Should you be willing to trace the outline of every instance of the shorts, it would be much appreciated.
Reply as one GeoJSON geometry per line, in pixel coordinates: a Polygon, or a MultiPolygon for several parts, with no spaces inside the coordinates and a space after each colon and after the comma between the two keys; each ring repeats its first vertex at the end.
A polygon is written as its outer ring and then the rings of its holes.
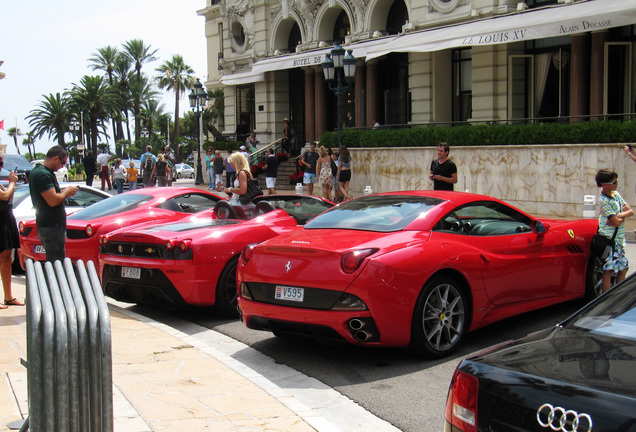
{"type": "Polygon", "coordinates": [[[275,188],[276,182],[277,177],[266,177],[266,187],[269,188],[275,188]]]}
{"type": "Polygon", "coordinates": [[[351,180],[351,170],[341,170],[340,173],[339,178],[339,182],[343,183],[347,182],[351,180]]]}
{"type": "Polygon", "coordinates": [[[315,173],[304,173],[303,179],[303,183],[306,184],[313,184],[317,183],[317,178],[315,173]]]}
{"type": "Polygon", "coordinates": [[[604,263],[603,267],[603,271],[607,271],[611,270],[615,273],[628,269],[629,267],[628,261],[624,250],[623,245],[615,244],[614,251],[612,255],[607,257],[604,263]]]}
{"type": "Polygon", "coordinates": [[[218,183],[222,183],[222,174],[215,174],[215,182],[218,183]]]}

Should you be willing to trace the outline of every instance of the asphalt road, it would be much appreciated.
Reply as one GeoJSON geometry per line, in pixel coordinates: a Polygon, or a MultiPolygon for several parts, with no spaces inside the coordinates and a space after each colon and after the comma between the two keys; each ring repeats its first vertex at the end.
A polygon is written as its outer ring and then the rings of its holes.
{"type": "MultiPolygon", "coordinates": [[[[180,318],[217,331],[249,345],[274,359],[322,382],[352,399],[376,415],[404,431],[440,432],[443,427],[443,419],[446,395],[453,372],[461,358],[512,339],[516,339],[560,322],[584,304],[580,301],[574,301],[518,316],[492,325],[467,335],[463,345],[457,353],[451,357],[439,360],[420,359],[404,349],[367,349],[345,345],[323,345],[309,339],[282,338],[274,337],[271,333],[248,330],[242,323],[232,320],[222,320],[215,317],[213,309],[203,309],[177,314],[180,318]]],[[[167,315],[163,312],[138,306],[132,306],[133,310],[161,322],[167,315]]],[[[636,265],[636,243],[630,243],[627,247],[628,259],[636,265]]]]}

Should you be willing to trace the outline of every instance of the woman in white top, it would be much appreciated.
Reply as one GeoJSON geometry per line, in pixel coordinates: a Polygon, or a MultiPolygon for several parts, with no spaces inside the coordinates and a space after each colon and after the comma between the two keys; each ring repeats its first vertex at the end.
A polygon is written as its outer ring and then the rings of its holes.
{"type": "Polygon", "coordinates": [[[123,193],[123,186],[126,180],[126,168],[124,167],[120,158],[117,158],[113,166],[112,175],[112,179],[115,184],[116,189],[118,194],[123,193]]]}
{"type": "Polygon", "coordinates": [[[235,168],[236,176],[234,183],[234,187],[226,188],[225,191],[228,194],[232,194],[230,201],[231,204],[240,204],[240,197],[247,193],[247,184],[248,180],[253,178],[246,158],[241,152],[235,152],[228,158],[228,162],[235,168]]]}

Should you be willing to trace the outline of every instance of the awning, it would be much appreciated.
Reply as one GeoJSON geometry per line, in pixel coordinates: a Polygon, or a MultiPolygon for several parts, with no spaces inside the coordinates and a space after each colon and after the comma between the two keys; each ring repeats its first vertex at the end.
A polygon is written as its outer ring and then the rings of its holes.
{"type": "Polygon", "coordinates": [[[452,48],[468,47],[518,42],[602,30],[610,28],[636,24],[636,0],[589,0],[589,1],[575,4],[554,6],[535,10],[528,10],[504,16],[480,20],[458,25],[403,35],[382,45],[371,48],[366,55],[367,61],[393,52],[429,52],[452,48]]]}
{"type": "MultiPolygon", "coordinates": [[[[329,54],[333,47],[324,49],[296,54],[287,55],[268,58],[254,63],[251,70],[247,72],[243,72],[230,75],[224,75],[220,80],[223,85],[235,85],[263,81],[264,79],[264,73],[273,71],[314,66],[320,66],[324,59],[325,54],[329,54]]],[[[370,49],[391,41],[396,37],[390,37],[361,42],[356,44],[343,45],[343,48],[353,51],[352,55],[357,58],[365,58],[370,49]]]]}
{"type": "Polygon", "coordinates": [[[252,71],[237,73],[235,74],[222,76],[220,79],[220,82],[225,85],[237,85],[262,81],[264,81],[264,74],[252,71]]]}

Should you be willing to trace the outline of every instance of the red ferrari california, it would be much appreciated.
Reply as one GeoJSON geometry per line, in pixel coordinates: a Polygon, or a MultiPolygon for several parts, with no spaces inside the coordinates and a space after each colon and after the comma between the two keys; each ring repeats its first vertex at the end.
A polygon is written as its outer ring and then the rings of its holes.
{"type": "Polygon", "coordinates": [[[255,205],[235,206],[225,201],[218,202],[213,210],[201,212],[173,223],[151,224],[121,229],[101,237],[99,258],[104,292],[109,296],[120,301],[172,308],[182,308],[188,306],[208,306],[215,305],[220,314],[237,316],[236,299],[237,295],[236,268],[240,253],[246,245],[267,240],[280,234],[295,230],[307,221],[331,207],[333,203],[314,196],[300,195],[269,195],[254,198],[255,205]]]}
{"type": "MultiPolygon", "coordinates": [[[[156,187],[140,189],[113,196],[68,216],[67,225],[66,256],[74,261],[81,259],[85,261],[93,260],[97,267],[99,247],[98,240],[99,235],[121,228],[151,221],[160,222],[172,222],[197,212],[212,208],[223,198],[209,192],[187,187],[177,187],[163,188],[156,187]]],[[[27,258],[37,261],[46,261],[46,253],[37,235],[35,220],[20,223],[20,247],[19,251],[20,261],[23,269],[27,258]]]]}
{"type": "Polygon", "coordinates": [[[593,298],[600,294],[599,260],[589,254],[591,239],[597,230],[597,220],[539,220],[499,200],[487,196],[458,192],[428,191],[410,191],[371,195],[348,201],[320,215],[301,228],[244,250],[237,271],[239,311],[246,326],[253,329],[272,331],[276,335],[308,335],[323,339],[344,340],[352,344],[370,346],[410,347],[422,355],[440,357],[453,352],[466,333],[505,318],[557,303],[586,296],[593,298]]]}

